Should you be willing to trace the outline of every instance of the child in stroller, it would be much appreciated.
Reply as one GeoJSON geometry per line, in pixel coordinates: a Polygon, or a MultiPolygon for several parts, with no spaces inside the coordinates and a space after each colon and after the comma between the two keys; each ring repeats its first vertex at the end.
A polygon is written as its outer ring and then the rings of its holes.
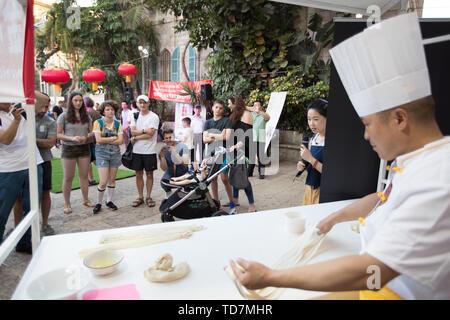
{"type": "Polygon", "coordinates": [[[174,177],[170,179],[170,183],[173,185],[180,186],[186,185],[197,182],[202,181],[206,179],[214,163],[214,157],[204,158],[198,170],[188,172],[182,176],[178,177],[174,177]]]}
{"type": "Polygon", "coordinates": [[[200,169],[193,172],[189,172],[182,176],[174,178],[167,182],[164,181],[160,182],[169,188],[176,189],[170,197],[162,202],[160,208],[162,222],[174,221],[174,217],[184,219],[190,219],[224,215],[228,215],[227,211],[219,210],[219,202],[213,199],[209,192],[208,187],[212,180],[216,177],[223,171],[227,169],[239,159],[244,156],[243,152],[237,152],[237,156],[223,167],[221,159],[226,156],[230,157],[237,146],[232,146],[229,151],[222,147],[216,148],[214,155],[203,160],[200,169]]]}

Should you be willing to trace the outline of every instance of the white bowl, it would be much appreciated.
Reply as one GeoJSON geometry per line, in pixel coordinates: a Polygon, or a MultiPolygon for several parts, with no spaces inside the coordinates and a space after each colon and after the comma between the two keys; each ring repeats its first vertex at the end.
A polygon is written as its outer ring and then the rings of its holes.
{"type": "Polygon", "coordinates": [[[77,266],[58,269],[48,272],[38,277],[30,283],[27,290],[29,297],[34,300],[72,300],[77,298],[77,294],[85,288],[86,288],[90,281],[91,277],[89,273],[81,267],[77,266]]]}
{"type": "Polygon", "coordinates": [[[286,226],[288,231],[292,233],[298,234],[302,234],[305,230],[306,219],[305,218],[301,212],[289,212],[285,214],[286,218],[286,226]]]}
{"type": "Polygon", "coordinates": [[[98,251],[91,254],[86,257],[83,262],[86,267],[95,275],[106,275],[111,273],[115,271],[118,267],[124,256],[121,252],[113,250],[101,250],[103,251],[98,251]]]}

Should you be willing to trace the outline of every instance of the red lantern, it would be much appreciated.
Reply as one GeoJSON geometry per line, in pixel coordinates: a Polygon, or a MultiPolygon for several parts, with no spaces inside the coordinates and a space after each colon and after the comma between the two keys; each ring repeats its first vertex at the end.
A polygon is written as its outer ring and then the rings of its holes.
{"type": "Polygon", "coordinates": [[[60,85],[65,83],[69,81],[70,77],[69,73],[65,70],[55,66],[53,66],[48,69],[42,71],[41,75],[41,79],[46,82],[54,85],[57,92],[61,92],[61,88],[60,85]]]}
{"type": "Polygon", "coordinates": [[[82,74],[82,76],[85,81],[89,83],[92,83],[92,89],[94,92],[98,90],[98,83],[104,81],[105,79],[105,73],[101,70],[94,67],[89,68],[91,69],[85,70],[82,74]]]}
{"type": "Polygon", "coordinates": [[[135,66],[133,64],[125,63],[121,65],[120,65],[118,69],[118,72],[122,75],[126,76],[126,81],[127,83],[131,82],[131,75],[132,75],[136,74],[137,70],[135,66]]]}

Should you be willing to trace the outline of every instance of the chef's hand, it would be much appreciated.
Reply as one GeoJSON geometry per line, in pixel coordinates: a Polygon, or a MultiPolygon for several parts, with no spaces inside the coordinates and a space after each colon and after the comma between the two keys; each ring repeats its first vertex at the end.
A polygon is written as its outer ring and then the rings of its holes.
{"type": "Polygon", "coordinates": [[[239,280],[242,285],[249,289],[257,289],[264,288],[270,286],[268,280],[268,276],[272,270],[262,264],[255,262],[249,261],[239,258],[237,261],[237,265],[234,261],[230,260],[230,265],[235,275],[239,280]]]}
{"type": "Polygon", "coordinates": [[[301,150],[300,152],[301,158],[310,163],[313,161],[313,158],[311,153],[309,149],[307,148],[302,144],[300,148],[301,148],[301,150]]]}
{"type": "Polygon", "coordinates": [[[334,214],[332,214],[330,215],[319,222],[319,223],[316,227],[318,230],[317,234],[320,235],[328,233],[336,223],[334,214]]]}

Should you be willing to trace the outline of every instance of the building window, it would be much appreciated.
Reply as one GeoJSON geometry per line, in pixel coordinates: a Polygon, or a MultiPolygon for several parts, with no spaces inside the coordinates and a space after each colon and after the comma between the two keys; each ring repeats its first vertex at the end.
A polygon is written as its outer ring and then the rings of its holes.
{"type": "Polygon", "coordinates": [[[171,66],[171,56],[170,52],[166,49],[165,49],[161,52],[159,67],[160,65],[159,72],[159,80],[162,81],[169,81],[171,80],[170,76],[171,66]]]}
{"type": "Polygon", "coordinates": [[[189,51],[188,73],[190,81],[196,81],[196,53],[194,48],[190,45],[189,46],[189,51]]]}
{"type": "Polygon", "coordinates": [[[180,48],[176,47],[172,54],[171,69],[171,81],[179,81],[179,49],[180,48]]]}
{"type": "Polygon", "coordinates": [[[157,57],[152,57],[151,62],[151,80],[156,81],[158,80],[158,62],[157,57]]]}

